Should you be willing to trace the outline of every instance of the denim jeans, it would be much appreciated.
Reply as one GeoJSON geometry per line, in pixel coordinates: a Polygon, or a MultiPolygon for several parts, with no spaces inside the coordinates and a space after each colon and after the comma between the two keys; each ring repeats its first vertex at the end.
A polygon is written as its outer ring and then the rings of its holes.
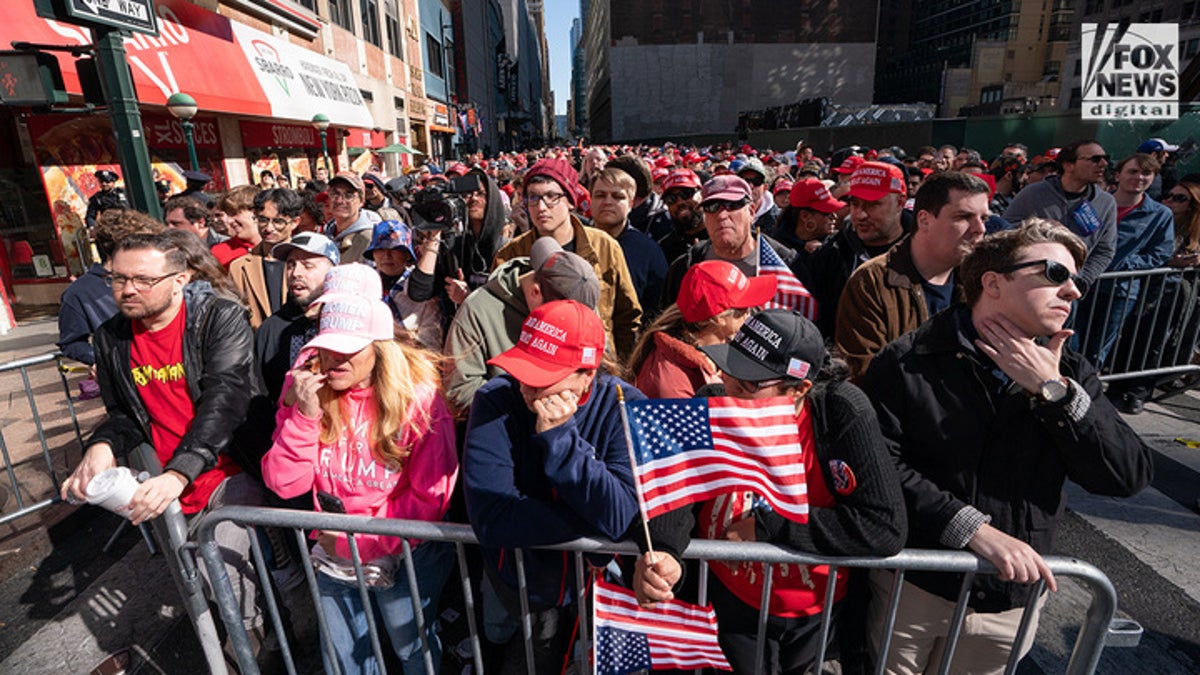
{"type": "MultiPolygon", "coordinates": [[[[318,572],[317,576],[322,608],[342,672],[346,675],[372,675],[382,672],[381,664],[376,663],[368,632],[367,619],[357,586],[339,581],[318,572]]],[[[403,561],[397,569],[393,586],[386,589],[368,589],[376,624],[381,633],[386,632],[406,674],[412,675],[425,673],[423,654],[411,597],[407,573],[403,561]]],[[[447,542],[424,542],[412,550],[412,560],[414,565],[427,636],[435,669],[441,665],[441,646],[434,629],[440,592],[454,564],[454,547],[447,542]]]]}

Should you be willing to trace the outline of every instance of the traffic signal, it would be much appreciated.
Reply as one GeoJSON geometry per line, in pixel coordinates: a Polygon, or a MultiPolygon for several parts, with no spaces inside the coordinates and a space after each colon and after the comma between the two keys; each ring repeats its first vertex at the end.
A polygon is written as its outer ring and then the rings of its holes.
{"type": "Polygon", "coordinates": [[[0,104],[20,106],[44,106],[67,103],[68,99],[57,59],[51,54],[43,52],[13,51],[0,51],[0,104]]]}

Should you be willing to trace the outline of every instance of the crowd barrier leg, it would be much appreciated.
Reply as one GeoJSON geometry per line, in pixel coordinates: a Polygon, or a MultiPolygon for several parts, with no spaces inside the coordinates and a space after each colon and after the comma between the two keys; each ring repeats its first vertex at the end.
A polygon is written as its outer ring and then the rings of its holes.
{"type": "MultiPolygon", "coordinates": [[[[204,585],[195,562],[184,550],[188,537],[187,525],[178,500],[174,500],[161,516],[149,521],[165,550],[165,557],[172,576],[179,590],[199,641],[210,671],[214,675],[226,675],[228,671],[218,632],[204,592],[204,585]]],[[[154,475],[162,474],[162,467],[150,445],[142,444],[130,454],[130,461],[138,469],[154,475]]],[[[248,637],[243,632],[239,637],[247,641],[245,650],[249,651],[248,637]]],[[[223,608],[226,604],[237,607],[236,601],[232,603],[219,603],[223,608]]],[[[215,541],[212,545],[215,554],[219,557],[215,541]]],[[[229,631],[231,638],[239,631],[229,631]]],[[[214,583],[214,592],[219,585],[214,583]]],[[[241,624],[240,616],[236,623],[241,624]]]]}

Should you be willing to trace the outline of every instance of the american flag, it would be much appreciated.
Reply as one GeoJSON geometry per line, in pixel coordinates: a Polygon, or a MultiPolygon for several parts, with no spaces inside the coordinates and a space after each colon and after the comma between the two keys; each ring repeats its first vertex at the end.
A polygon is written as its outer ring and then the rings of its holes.
{"type": "Polygon", "coordinates": [[[757,400],[716,397],[705,399],[670,399],[631,401],[626,403],[637,474],[649,518],[686,505],[737,490],[749,490],[761,495],[778,513],[798,522],[808,522],[808,500],[803,451],[800,444],[794,404],[790,398],[780,397],[757,400]]]}
{"type": "Polygon", "coordinates": [[[694,669],[708,667],[723,670],[732,670],[718,644],[716,618],[712,607],[702,607],[675,600],[661,602],[651,609],[640,608],[632,592],[598,579],[594,585],[594,602],[596,634],[596,673],[617,674],[647,669],[694,669]]]}
{"type": "Polygon", "coordinates": [[[759,237],[759,275],[767,274],[774,275],[777,280],[777,288],[775,296],[764,305],[764,309],[782,309],[798,311],[811,321],[815,321],[817,309],[816,301],[808,290],[786,265],[766,240],[759,237]]]}

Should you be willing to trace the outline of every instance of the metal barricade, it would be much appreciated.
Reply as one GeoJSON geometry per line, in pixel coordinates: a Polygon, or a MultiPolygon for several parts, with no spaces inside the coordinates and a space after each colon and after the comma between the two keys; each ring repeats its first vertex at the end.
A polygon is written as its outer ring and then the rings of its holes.
{"type": "MultiPolygon", "coordinates": [[[[213,589],[243,675],[254,675],[259,672],[215,538],[216,525],[226,521],[248,526],[291,528],[301,546],[303,561],[316,612],[328,673],[338,673],[327,624],[322,613],[304,531],[348,532],[360,596],[369,608],[361,558],[354,542],[357,533],[453,543],[456,549],[475,673],[484,673],[479,638],[474,616],[474,597],[465,559],[465,545],[478,545],[472,529],[468,525],[397,520],[253,507],[229,506],[206,515],[196,530],[199,548],[210,573],[213,589]]],[[[839,568],[897,570],[880,650],[886,654],[905,572],[930,571],[964,575],[940,672],[947,673],[966,611],[969,592],[975,576],[997,574],[992,565],[970,553],[955,551],[906,550],[891,558],[832,558],[800,553],[770,544],[693,540],[683,558],[700,560],[705,573],[707,561],[765,562],[764,598],[770,593],[771,569],[781,564],[830,565],[829,576],[834,579],[839,568]]],[[[1136,623],[1114,624],[1116,592],[1108,578],[1094,566],[1075,559],[1051,556],[1045,559],[1055,576],[1077,578],[1093,595],[1065,671],[1069,675],[1094,674],[1112,626],[1119,626],[1110,644],[1136,645],[1136,623]]],[[[635,544],[583,539],[545,548],[575,552],[579,607],[587,607],[583,554],[638,555],[635,544]]],[[[516,557],[522,612],[521,626],[529,674],[533,675],[529,607],[520,549],[516,557]]],[[[835,584],[828,584],[817,663],[823,662],[831,623],[835,584]]],[[[580,611],[578,659],[582,672],[588,672],[588,612],[580,611]]],[[[368,610],[369,640],[381,671],[385,671],[381,637],[368,610]]],[[[1030,611],[1042,589],[1039,583],[1024,614],[1014,644],[1020,645],[1032,624],[1030,611]]],[[[280,638],[287,633],[273,597],[266,597],[272,624],[280,638]]],[[[759,663],[755,672],[760,674],[767,615],[763,601],[758,623],[759,663]]],[[[280,640],[287,673],[297,673],[292,646],[284,639],[280,640]]],[[[251,550],[265,588],[268,580],[262,552],[256,541],[251,550]]],[[[415,570],[409,558],[410,547],[404,541],[405,571],[412,587],[416,588],[415,570]]],[[[421,637],[427,672],[435,673],[427,642],[421,637]]],[[[1014,648],[1006,673],[1015,673],[1019,653],[1014,648]]],[[[700,603],[706,603],[705,574],[701,574],[700,603]]],[[[419,600],[414,596],[414,612],[420,618],[419,600]]]]}
{"type": "MultiPolygon", "coordinates": [[[[12,424],[0,429],[0,455],[3,459],[8,486],[15,500],[16,510],[0,515],[0,525],[25,517],[61,501],[60,493],[61,479],[51,452],[62,450],[65,454],[67,447],[51,448],[41,410],[38,405],[34,379],[44,379],[45,373],[35,372],[31,379],[31,370],[41,370],[48,366],[54,367],[63,390],[63,395],[74,435],[74,443],[82,457],[83,440],[69,383],[66,375],[70,368],[64,364],[64,358],[59,352],[21,359],[0,365],[0,379],[15,373],[19,376],[29,411],[29,419],[21,421],[32,423],[36,436],[45,473],[50,482],[50,490],[38,488],[32,500],[26,499],[24,492],[28,492],[30,480],[28,476],[23,491],[18,469],[22,467],[40,474],[41,470],[36,467],[37,457],[14,456],[14,450],[4,432],[13,430],[12,424]]],[[[64,466],[68,465],[65,456],[62,460],[64,466]]]]}
{"type": "MultiPolygon", "coordinates": [[[[226,675],[227,671],[225,657],[215,622],[204,592],[204,584],[188,538],[188,527],[178,499],[172,501],[165,511],[158,517],[148,521],[164,551],[164,556],[172,577],[175,582],[195,631],[211,675],[226,675]]],[[[135,448],[129,455],[130,466],[155,476],[162,473],[162,466],[153,448],[146,443],[135,448]]]]}
{"type": "Polygon", "coordinates": [[[1160,268],[1158,269],[1103,273],[1078,306],[1074,326],[1079,339],[1077,348],[1101,371],[1101,379],[1107,381],[1161,377],[1200,372],[1200,363],[1192,362],[1200,339],[1200,268],[1160,268]]]}

